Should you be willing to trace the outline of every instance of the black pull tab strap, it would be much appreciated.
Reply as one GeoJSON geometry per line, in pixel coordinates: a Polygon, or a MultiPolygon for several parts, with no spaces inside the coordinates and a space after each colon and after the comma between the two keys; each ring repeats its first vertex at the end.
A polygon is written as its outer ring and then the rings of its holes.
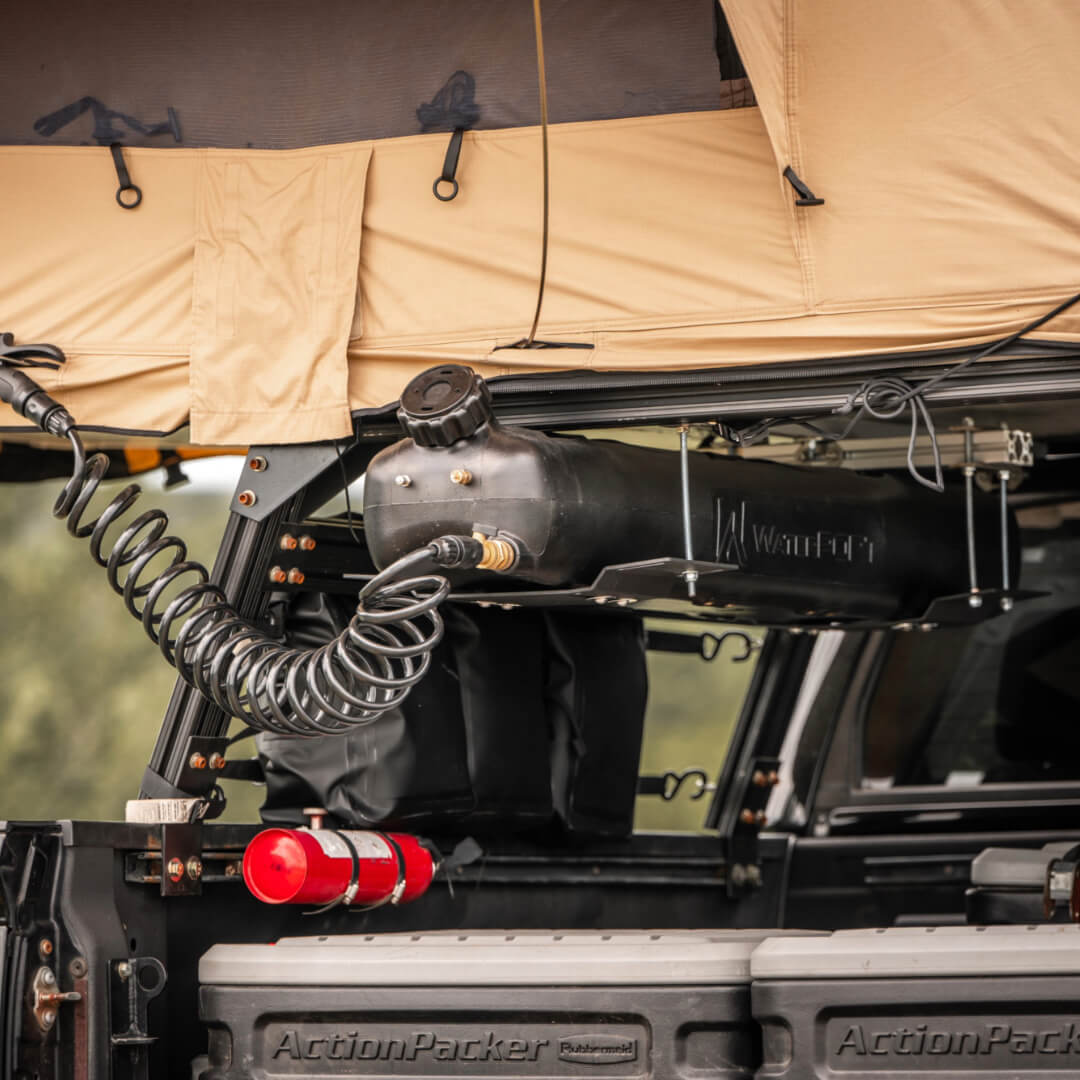
{"type": "Polygon", "coordinates": [[[444,161],[441,175],[435,181],[433,185],[433,192],[436,198],[445,202],[453,200],[458,195],[459,187],[456,175],[465,128],[455,128],[451,136],[444,161]],[[450,188],[449,193],[443,193],[440,189],[440,185],[449,184],[450,188]]]}
{"type": "Polygon", "coordinates": [[[825,200],[816,196],[798,176],[790,165],[785,170],[783,175],[799,196],[795,201],[796,206],[813,206],[824,205],[825,200]]]}
{"type": "Polygon", "coordinates": [[[112,143],[110,148],[117,174],[119,185],[116,195],[116,201],[123,209],[132,210],[139,206],[142,200],[142,190],[132,182],[123,157],[123,146],[119,143],[112,143]]]}

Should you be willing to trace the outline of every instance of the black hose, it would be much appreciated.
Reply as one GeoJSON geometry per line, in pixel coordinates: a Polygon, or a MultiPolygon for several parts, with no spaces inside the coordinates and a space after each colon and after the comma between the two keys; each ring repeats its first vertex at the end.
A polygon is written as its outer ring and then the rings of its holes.
{"type": "Polygon", "coordinates": [[[188,558],[184,540],[167,534],[169,515],[155,507],[132,519],[106,551],[105,532],[131,509],[141,493],[138,484],[127,485],[92,522],[82,523],[84,512],[109,468],[104,454],[87,456],[77,431],[66,431],[75,455],[73,474],[54,504],[53,515],[66,521],[70,535],[88,540],[92,557],[106,572],[109,583],[182,679],[222,709],[258,730],[301,736],[336,734],[373,721],[398,706],[429,668],[431,652],[444,633],[438,608],[450,590],[445,576],[417,571],[437,564],[448,566],[476,565],[482,555],[479,543],[467,537],[446,537],[404,556],[376,575],[361,590],[356,611],[348,626],[333,642],[314,648],[296,648],[268,635],[239,616],[202,563],[188,558]],[[146,578],[148,566],[162,556],[170,559],[164,569],[146,578]],[[166,603],[163,596],[184,581],[188,582],[166,603]]]}

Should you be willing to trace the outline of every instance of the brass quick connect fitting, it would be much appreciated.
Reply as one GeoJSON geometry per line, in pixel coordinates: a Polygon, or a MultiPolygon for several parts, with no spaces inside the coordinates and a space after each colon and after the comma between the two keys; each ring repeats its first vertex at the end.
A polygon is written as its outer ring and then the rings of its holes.
{"type": "Polygon", "coordinates": [[[508,540],[500,538],[489,538],[476,531],[472,537],[481,542],[484,552],[483,558],[477,565],[478,569],[490,570],[498,572],[504,572],[513,568],[518,558],[518,552],[515,545],[508,540]]]}

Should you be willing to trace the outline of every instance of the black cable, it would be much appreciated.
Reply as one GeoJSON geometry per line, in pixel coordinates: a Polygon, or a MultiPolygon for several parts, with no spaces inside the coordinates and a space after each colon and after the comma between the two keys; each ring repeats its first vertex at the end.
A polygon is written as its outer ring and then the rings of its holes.
{"type": "Polygon", "coordinates": [[[910,474],[918,483],[937,492],[944,491],[940,451],[935,427],[924,397],[927,392],[966,368],[1006,348],[1080,302],[1079,292],[1010,335],[996,341],[981,351],[915,385],[897,375],[880,375],[867,378],[841,405],[832,410],[832,415],[854,415],[840,433],[824,431],[812,423],[819,415],[796,417],[770,417],[741,429],[725,428],[724,435],[738,445],[749,446],[768,435],[772,428],[782,425],[794,425],[808,428],[822,441],[836,442],[845,439],[866,416],[881,420],[895,420],[907,410],[911,421],[907,455],[907,467],[910,474]],[[934,466],[934,479],[929,481],[916,467],[914,457],[921,422],[929,438],[934,466]]]}

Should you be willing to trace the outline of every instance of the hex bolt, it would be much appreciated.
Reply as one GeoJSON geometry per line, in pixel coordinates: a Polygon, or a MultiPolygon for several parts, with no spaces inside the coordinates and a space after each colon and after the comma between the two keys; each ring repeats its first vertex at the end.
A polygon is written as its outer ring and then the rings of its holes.
{"type": "Polygon", "coordinates": [[[294,550],[298,547],[298,542],[296,538],[290,534],[286,533],[279,539],[279,546],[281,550],[289,551],[294,550]]]}
{"type": "Polygon", "coordinates": [[[190,768],[197,770],[206,769],[207,761],[204,755],[198,752],[194,752],[190,757],[188,763],[190,768]]]}
{"type": "Polygon", "coordinates": [[[213,752],[209,758],[209,767],[213,770],[220,770],[224,768],[226,764],[226,759],[220,752],[213,752]]]}
{"type": "Polygon", "coordinates": [[[247,507],[253,506],[257,500],[255,493],[251,489],[246,489],[237,495],[237,500],[240,505],[247,507]]]}
{"type": "MultiPolygon", "coordinates": [[[[129,961],[122,961],[117,964],[117,973],[121,979],[126,979],[130,977],[132,973],[132,967],[129,961]]],[[[170,864],[170,872],[174,863],[179,864],[179,859],[174,859],[170,864]]],[[[181,871],[182,874],[182,866],[181,871]]]]}
{"type": "Polygon", "coordinates": [[[54,949],[53,942],[47,938],[43,938],[39,943],[38,949],[40,957],[44,959],[51,955],[54,949]]]}
{"type": "Polygon", "coordinates": [[[191,880],[196,881],[201,878],[203,869],[201,857],[193,855],[187,859],[186,870],[187,875],[191,880]]]}
{"type": "Polygon", "coordinates": [[[394,477],[394,482],[397,486],[405,488],[411,486],[412,480],[407,474],[399,474],[394,477]]]}
{"type": "Polygon", "coordinates": [[[286,583],[287,578],[287,574],[281,567],[275,565],[268,571],[268,577],[271,583],[278,584],[286,583]]]}
{"type": "Polygon", "coordinates": [[[302,585],[305,580],[305,576],[303,572],[296,568],[292,568],[288,571],[287,578],[287,582],[292,585],[302,585]]]}
{"type": "Polygon", "coordinates": [[[299,540],[299,546],[302,551],[313,551],[316,547],[316,543],[315,539],[308,535],[302,535],[299,540]]]}
{"type": "Polygon", "coordinates": [[[452,471],[450,475],[450,479],[452,483],[465,486],[471,484],[473,480],[473,476],[468,469],[459,468],[452,471]]]}
{"type": "Polygon", "coordinates": [[[259,472],[265,471],[268,467],[268,463],[266,458],[262,456],[254,456],[249,461],[249,467],[252,471],[259,472]]]}

